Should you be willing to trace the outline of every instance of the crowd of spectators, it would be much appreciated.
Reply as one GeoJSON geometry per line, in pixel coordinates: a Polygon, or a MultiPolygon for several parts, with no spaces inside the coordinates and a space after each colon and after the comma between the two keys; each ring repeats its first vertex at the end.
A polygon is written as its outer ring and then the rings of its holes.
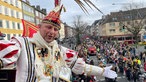
{"type": "MultiPolygon", "coordinates": [[[[138,82],[139,80],[139,75],[143,73],[144,71],[141,69],[144,69],[145,71],[146,72],[146,52],[144,51],[140,53],[136,53],[137,47],[136,47],[132,45],[123,44],[116,42],[111,42],[93,41],[95,46],[96,46],[97,53],[96,55],[99,62],[98,61],[98,65],[101,67],[105,67],[108,64],[112,64],[113,66],[113,70],[114,70],[120,74],[125,76],[127,79],[127,81],[131,81],[138,82]]],[[[87,53],[86,43],[84,41],[80,46],[79,50],[83,51],[82,52],[78,54],[82,55],[79,57],[84,57],[85,61],[89,60],[89,55],[87,53]]],[[[92,80],[92,82],[94,82],[95,78],[94,80],[93,77],[90,77],[90,80],[92,80]]],[[[86,78],[88,77],[84,77],[84,81],[85,79],[86,78]]],[[[90,63],[93,64],[95,63],[90,63]]],[[[86,75],[81,75],[84,76],[86,75]]],[[[91,62],[93,62],[92,60],[91,62]]],[[[89,82],[88,80],[87,82],[89,82]]]]}

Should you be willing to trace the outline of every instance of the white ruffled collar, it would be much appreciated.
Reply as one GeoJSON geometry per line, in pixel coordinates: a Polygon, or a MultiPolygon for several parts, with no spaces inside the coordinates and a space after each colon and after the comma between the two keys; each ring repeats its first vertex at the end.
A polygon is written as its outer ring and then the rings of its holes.
{"type": "Polygon", "coordinates": [[[44,40],[40,34],[39,30],[38,32],[33,35],[33,38],[30,39],[31,42],[36,44],[36,46],[42,48],[47,47],[45,48],[49,47],[53,46],[52,47],[55,45],[59,46],[58,45],[56,40],[55,40],[49,43],[48,43],[44,40]]]}

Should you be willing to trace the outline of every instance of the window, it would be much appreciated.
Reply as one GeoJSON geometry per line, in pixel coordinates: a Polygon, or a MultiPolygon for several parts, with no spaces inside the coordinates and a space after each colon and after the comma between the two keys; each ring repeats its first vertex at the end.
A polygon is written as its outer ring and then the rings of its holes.
{"type": "Polygon", "coordinates": [[[15,29],[15,22],[12,22],[12,28],[15,29]]]}
{"type": "Polygon", "coordinates": [[[34,13],[34,9],[32,8],[30,8],[30,13],[34,13]]]}
{"type": "Polygon", "coordinates": [[[110,27],[114,27],[115,25],[114,21],[113,23],[110,23],[110,27]]]}
{"type": "Polygon", "coordinates": [[[133,38],[131,37],[125,37],[126,40],[131,40],[133,38]]]}
{"type": "Polygon", "coordinates": [[[8,8],[5,7],[5,15],[8,15],[8,8]]]}
{"type": "Polygon", "coordinates": [[[132,19],[132,16],[130,15],[125,15],[125,19],[132,19]]]}
{"type": "Polygon", "coordinates": [[[44,18],[46,16],[43,14],[42,13],[41,18],[44,18]]]}
{"type": "Polygon", "coordinates": [[[11,10],[11,16],[14,17],[14,12],[15,11],[11,10]]]}
{"type": "Polygon", "coordinates": [[[109,29],[110,33],[114,33],[115,31],[115,29],[110,29],[110,31],[109,29]]]}
{"type": "Polygon", "coordinates": [[[4,2],[8,2],[8,0],[4,0],[4,2]]]}
{"type": "Polygon", "coordinates": [[[36,16],[39,16],[39,12],[37,11],[35,11],[36,16]]]}
{"type": "Polygon", "coordinates": [[[10,40],[10,34],[7,34],[7,39],[10,40]]]}
{"type": "Polygon", "coordinates": [[[123,32],[123,29],[121,28],[118,29],[120,30],[118,31],[123,32]]]}
{"type": "Polygon", "coordinates": [[[17,6],[18,8],[18,4],[17,0],[14,0],[16,8],[17,6]]]}
{"type": "Polygon", "coordinates": [[[127,21],[127,24],[130,25],[131,24],[130,21],[127,21]]]}
{"type": "Polygon", "coordinates": [[[0,4],[0,12],[2,15],[2,6],[0,4]]]}
{"type": "Polygon", "coordinates": [[[18,22],[17,25],[18,29],[20,29],[20,24],[18,22]]]}
{"type": "Polygon", "coordinates": [[[6,28],[9,28],[9,21],[6,21],[6,28]]]}
{"type": "Polygon", "coordinates": [[[123,37],[119,37],[118,40],[119,41],[123,40],[123,37]]]}
{"type": "Polygon", "coordinates": [[[16,34],[13,34],[13,36],[16,36],[16,34]]]}
{"type": "Polygon", "coordinates": [[[16,17],[19,18],[19,12],[16,12],[16,17]]]}
{"type": "Polygon", "coordinates": [[[34,18],[32,17],[30,17],[30,22],[34,23],[34,18]]]}
{"type": "Polygon", "coordinates": [[[117,21],[117,18],[115,17],[112,18],[113,21],[117,21]]]}
{"type": "Polygon", "coordinates": [[[127,16],[128,19],[131,19],[131,16],[127,16]]]}
{"type": "Polygon", "coordinates": [[[0,27],[3,27],[3,24],[1,19],[0,22],[0,27]]]}
{"type": "Polygon", "coordinates": [[[36,24],[39,24],[40,23],[38,18],[37,20],[36,18],[36,24]]]}
{"type": "Polygon", "coordinates": [[[10,4],[14,5],[13,4],[13,0],[10,0],[10,4]]]}
{"type": "Polygon", "coordinates": [[[121,22],[119,22],[119,26],[123,26],[123,23],[121,22]]]}
{"type": "Polygon", "coordinates": [[[28,21],[30,21],[29,18],[29,16],[25,14],[24,15],[24,19],[28,21]]]}
{"type": "Polygon", "coordinates": [[[32,17],[28,15],[24,15],[24,20],[26,20],[30,22],[33,22],[34,24],[34,17],[32,17]]]}

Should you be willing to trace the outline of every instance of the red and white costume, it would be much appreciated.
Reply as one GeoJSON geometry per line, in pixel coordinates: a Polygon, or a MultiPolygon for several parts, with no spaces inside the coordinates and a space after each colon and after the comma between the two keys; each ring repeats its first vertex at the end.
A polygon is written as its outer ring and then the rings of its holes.
{"type": "MultiPolygon", "coordinates": [[[[14,63],[16,63],[16,71],[17,69],[16,76],[16,82],[56,82],[59,80],[52,80],[52,77],[56,77],[57,78],[59,77],[64,80],[69,82],[71,73],[69,69],[71,69],[74,73],[78,74],[82,74],[84,73],[87,75],[102,75],[110,78],[114,78],[117,77],[117,74],[109,69],[112,67],[108,67],[104,69],[99,67],[86,64],[82,58],[77,58],[77,52],[74,51],[64,47],[60,46],[56,43],[56,41],[52,41],[55,43],[53,43],[50,45],[54,47],[49,48],[48,44],[45,42],[43,40],[39,33],[36,33],[33,38],[23,38],[21,37],[13,38],[9,41],[0,41],[0,68],[5,67],[14,63]],[[48,48],[48,53],[49,57],[46,56],[47,60],[43,59],[43,61],[36,53],[36,47],[39,48],[48,48]],[[59,60],[56,60],[55,57],[56,57],[55,53],[56,51],[54,50],[56,50],[60,53],[59,60]],[[50,71],[45,72],[45,68],[44,67],[48,66],[48,65],[53,68],[52,70],[48,69],[50,71]],[[63,69],[67,69],[67,71],[62,72],[63,69]],[[56,47],[53,46],[56,45],[56,47]]],[[[38,51],[39,53],[39,50],[38,51]]]]}

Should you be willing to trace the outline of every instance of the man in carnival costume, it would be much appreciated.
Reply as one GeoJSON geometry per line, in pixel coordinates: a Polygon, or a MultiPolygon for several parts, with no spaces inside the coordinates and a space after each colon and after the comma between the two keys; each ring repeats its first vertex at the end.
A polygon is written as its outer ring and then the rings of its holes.
{"type": "Polygon", "coordinates": [[[85,62],[82,58],[78,58],[78,53],[74,51],[59,45],[55,39],[58,34],[61,27],[60,24],[61,23],[60,19],[60,15],[62,7],[57,6],[57,7],[48,14],[42,21],[38,26],[38,32],[34,34],[32,38],[24,37],[14,37],[9,41],[0,41],[0,68],[1,68],[5,67],[14,63],[16,63],[16,82],[64,82],[71,82],[71,71],[77,74],[94,75],[98,75],[114,79],[117,75],[115,71],[110,70],[112,66],[103,68],[100,67],[87,64],[85,62]]]}

